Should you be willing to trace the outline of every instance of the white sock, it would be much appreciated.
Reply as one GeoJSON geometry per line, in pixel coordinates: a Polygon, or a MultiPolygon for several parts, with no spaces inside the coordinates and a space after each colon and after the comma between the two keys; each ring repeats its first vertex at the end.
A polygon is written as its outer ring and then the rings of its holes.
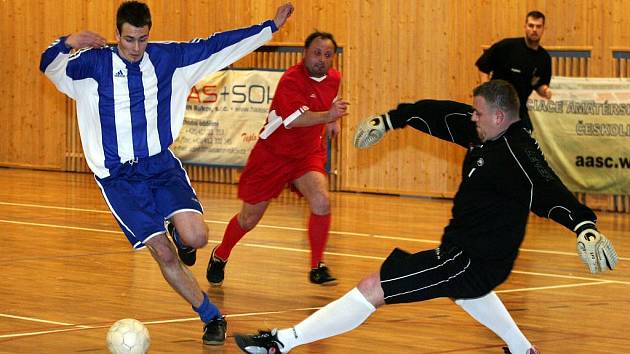
{"type": "Polygon", "coordinates": [[[532,345],[523,334],[518,327],[503,304],[494,291],[482,297],[473,299],[458,299],[454,302],[464,309],[470,315],[479,322],[491,330],[503,340],[508,346],[511,353],[518,354],[524,354],[532,345]]]}
{"type": "Polygon", "coordinates": [[[320,309],[292,328],[278,330],[277,335],[280,342],[285,346],[281,349],[282,353],[286,353],[294,347],[337,335],[347,332],[357,327],[365,321],[376,309],[363,295],[356,287],[343,296],[320,309]]]}

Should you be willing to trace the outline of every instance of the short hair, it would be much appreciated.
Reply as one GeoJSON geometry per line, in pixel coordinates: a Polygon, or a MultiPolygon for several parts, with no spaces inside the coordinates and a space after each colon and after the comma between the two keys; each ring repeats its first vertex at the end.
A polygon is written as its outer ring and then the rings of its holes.
{"type": "Polygon", "coordinates": [[[122,3],[119,7],[117,11],[117,28],[119,33],[123,32],[122,31],[122,27],[124,23],[128,23],[135,27],[143,27],[148,25],[149,30],[152,25],[151,16],[149,8],[146,4],[138,1],[127,1],[122,3]]]}
{"type": "Polygon", "coordinates": [[[506,115],[512,119],[516,119],[519,115],[520,101],[517,93],[514,87],[506,81],[502,80],[491,80],[480,85],[473,90],[473,96],[475,97],[479,96],[484,98],[488,104],[494,106],[495,109],[499,109],[507,114],[506,115]]]}
{"type": "Polygon", "coordinates": [[[542,17],[543,24],[544,26],[545,22],[545,16],[542,12],[535,10],[529,12],[526,17],[526,22],[529,17],[531,17],[535,19],[541,19],[542,17]]]}
{"type": "Polygon", "coordinates": [[[332,34],[327,32],[321,32],[316,30],[316,31],[310,34],[306,39],[304,45],[304,49],[308,49],[313,41],[317,38],[322,38],[320,39],[327,40],[325,39],[331,40],[334,46],[335,53],[336,51],[338,46],[332,34]]]}

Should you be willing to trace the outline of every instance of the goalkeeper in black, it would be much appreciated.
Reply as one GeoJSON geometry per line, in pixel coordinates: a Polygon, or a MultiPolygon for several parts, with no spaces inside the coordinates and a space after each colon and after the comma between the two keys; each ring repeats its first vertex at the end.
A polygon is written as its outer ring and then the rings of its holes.
{"type": "Polygon", "coordinates": [[[409,126],[438,138],[460,145],[468,150],[463,163],[461,183],[453,201],[452,218],[446,227],[439,248],[411,254],[399,249],[393,250],[378,271],[366,277],[352,290],[291,328],[250,335],[236,335],[235,340],[241,349],[249,353],[285,353],[297,346],[346,332],[360,325],[381,305],[422,301],[440,297],[449,297],[474,318],[494,332],[507,344],[506,353],[523,354],[537,354],[538,350],[530,343],[518,328],[493,289],[505,281],[511,272],[524,236],[529,212],[555,220],[576,233],[578,254],[593,273],[613,269],[617,262],[617,255],[611,244],[595,227],[596,217],[592,210],[578,202],[547,164],[537,144],[519,118],[519,98],[513,87],[504,80],[492,80],[473,89],[473,106],[451,101],[422,100],[412,104],[402,104],[387,113],[370,118],[358,126],[354,142],[357,147],[364,148],[376,143],[389,131],[409,126]]]}

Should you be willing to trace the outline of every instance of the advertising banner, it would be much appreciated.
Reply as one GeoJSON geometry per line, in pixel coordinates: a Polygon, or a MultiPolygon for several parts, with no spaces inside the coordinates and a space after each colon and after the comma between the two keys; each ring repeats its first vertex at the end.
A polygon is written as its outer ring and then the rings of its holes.
{"type": "Polygon", "coordinates": [[[283,72],[279,71],[251,70],[223,70],[207,77],[192,88],[188,98],[184,123],[178,138],[171,147],[174,153],[185,163],[219,166],[244,166],[250,152],[258,138],[258,134],[264,123],[278,82],[283,72]]]}
{"type": "Polygon", "coordinates": [[[538,141],[547,161],[565,184],[571,191],[620,195],[630,195],[630,79],[581,78],[553,77],[551,85],[553,96],[551,100],[542,99],[534,92],[527,102],[534,129],[534,136],[538,141]]]}

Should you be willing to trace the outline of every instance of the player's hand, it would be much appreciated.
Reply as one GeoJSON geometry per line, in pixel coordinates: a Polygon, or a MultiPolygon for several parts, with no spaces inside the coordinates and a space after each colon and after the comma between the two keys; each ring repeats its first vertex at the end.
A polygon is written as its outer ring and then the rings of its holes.
{"type": "Polygon", "coordinates": [[[327,124],[328,123],[334,122],[340,118],[348,114],[347,109],[348,111],[349,102],[345,101],[341,99],[336,99],[333,103],[331,108],[327,111],[328,120],[327,124]]]}
{"type": "Polygon", "coordinates": [[[355,148],[364,149],[377,143],[383,138],[386,132],[392,129],[392,125],[388,114],[387,113],[380,115],[376,115],[368,118],[362,122],[357,126],[353,141],[355,148]]]}
{"type": "Polygon", "coordinates": [[[548,85],[543,85],[536,90],[538,94],[542,97],[547,99],[551,99],[552,97],[552,91],[548,85]]]}
{"type": "Polygon", "coordinates": [[[287,19],[290,17],[294,10],[294,5],[293,7],[292,3],[288,2],[278,7],[274,20],[275,24],[278,29],[283,26],[287,19]]]}
{"type": "Polygon", "coordinates": [[[596,273],[614,269],[618,261],[618,256],[611,242],[602,234],[593,228],[586,228],[578,231],[577,242],[577,251],[579,256],[589,269],[591,273],[596,273]]]}
{"type": "Polygon", "coordinates": [[[93,32],[88,31],[85,31],[72,34],[66,38],[66,46],[75,49],[85,48],[89,47],[94,48],[99,48],[105,46],[106,42],[105,38],[98,34],[93,32]]]}

